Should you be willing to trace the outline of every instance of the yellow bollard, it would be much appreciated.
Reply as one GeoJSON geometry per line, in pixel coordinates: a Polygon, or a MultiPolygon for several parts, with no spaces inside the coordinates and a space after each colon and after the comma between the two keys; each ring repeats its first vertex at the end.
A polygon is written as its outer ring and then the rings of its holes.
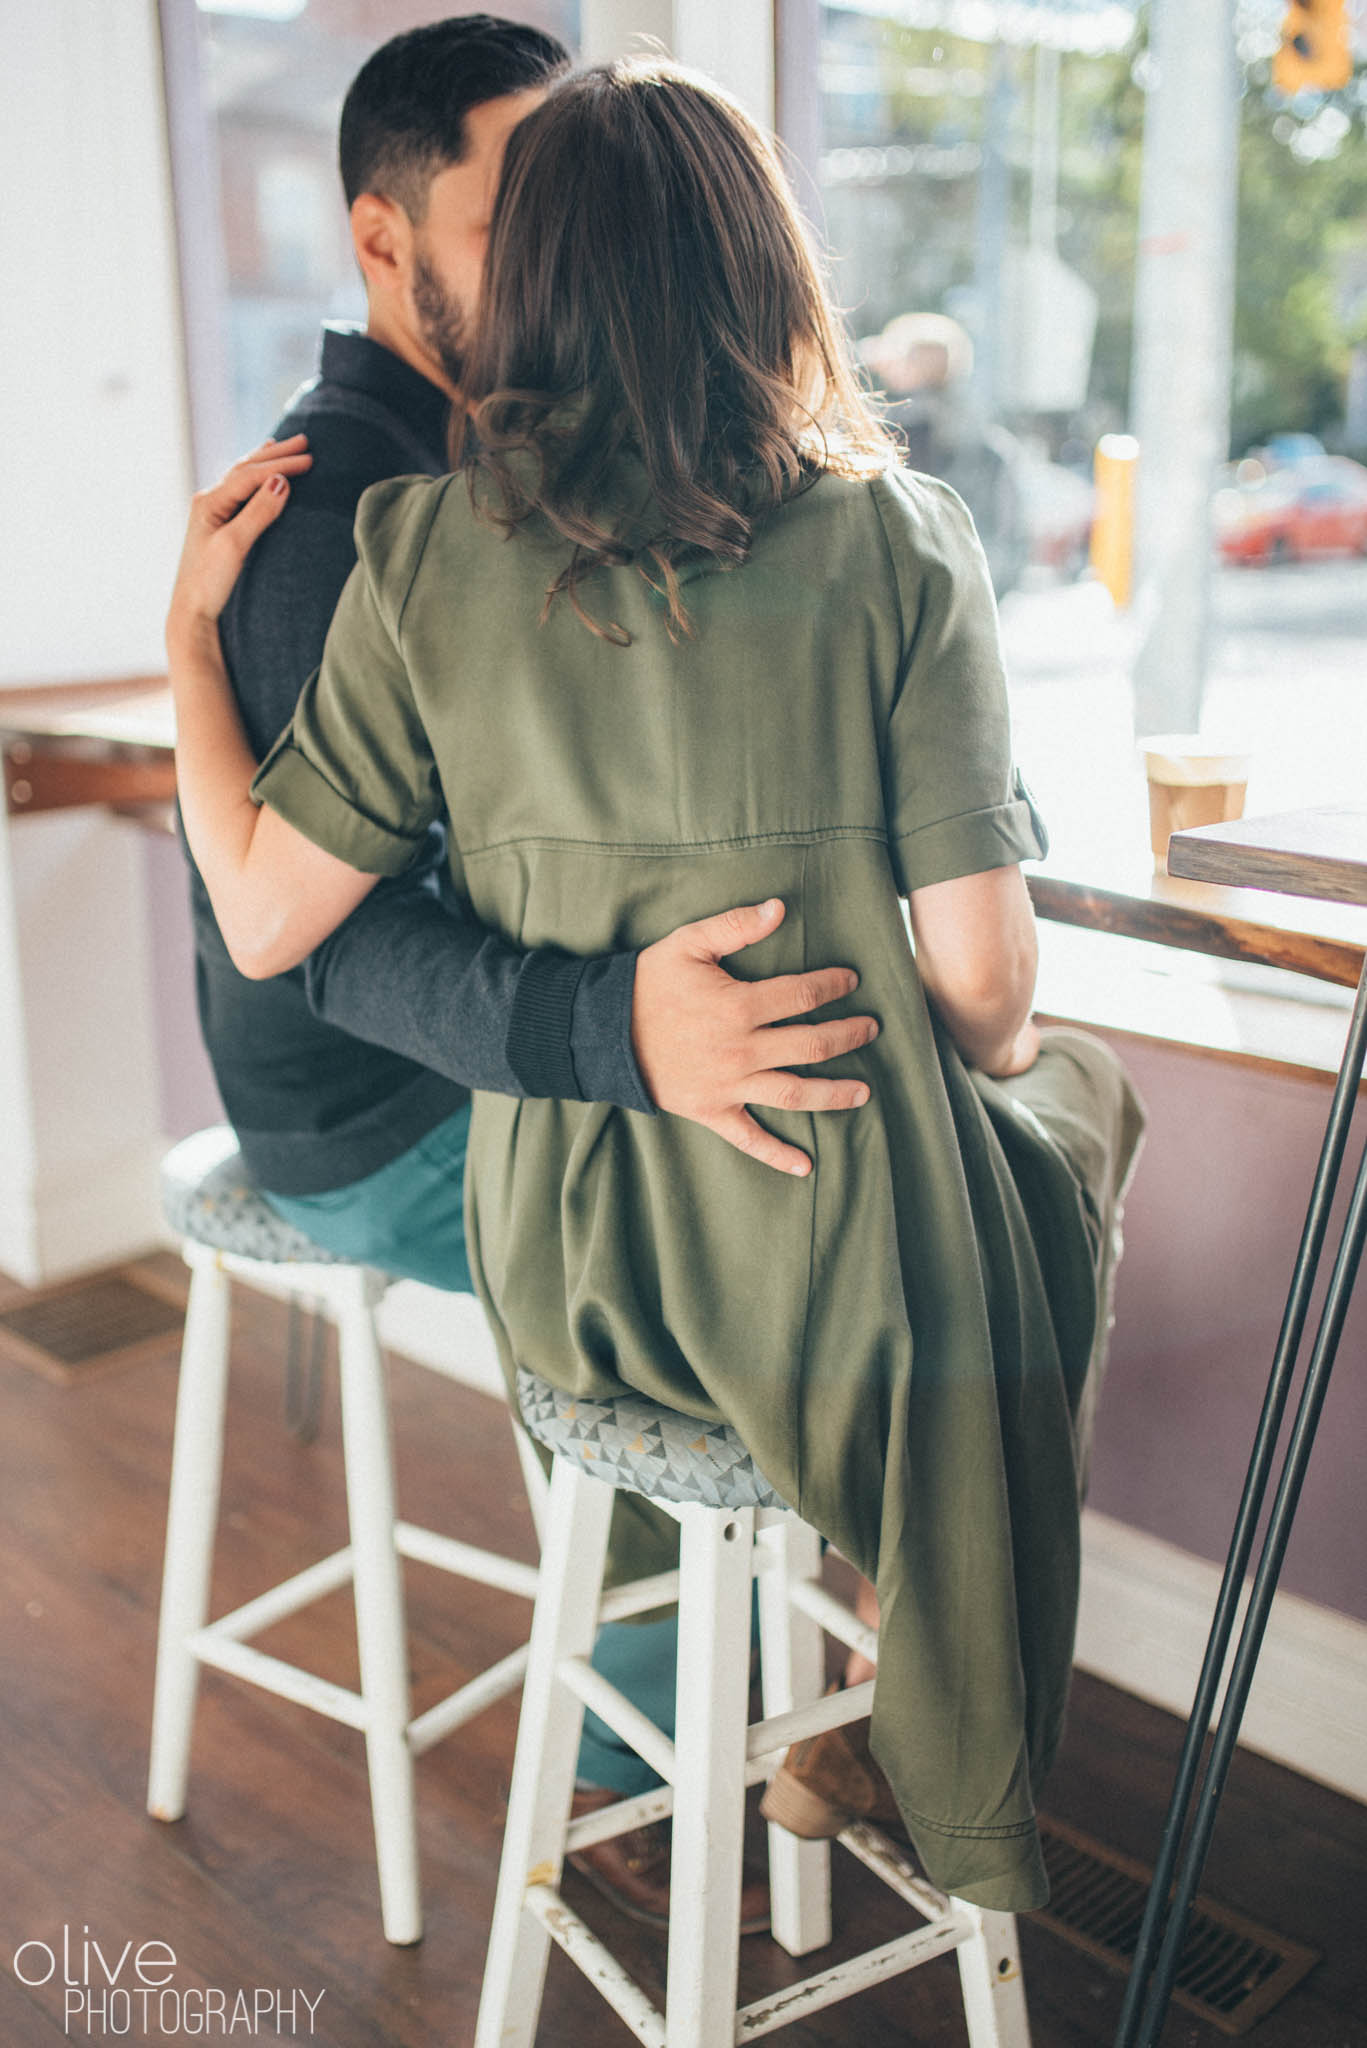
{"type": "Polygon", "coordinates": [[[1094,455],[1095,509],[1089,555],[1095,576],[1107,587],[1118,609],[1129,605],[1132,592],[1134,513],[1134,480],[1139,451],[1138,442],[1130,435],[1107,434],[1098,441],[1094,455]]]}

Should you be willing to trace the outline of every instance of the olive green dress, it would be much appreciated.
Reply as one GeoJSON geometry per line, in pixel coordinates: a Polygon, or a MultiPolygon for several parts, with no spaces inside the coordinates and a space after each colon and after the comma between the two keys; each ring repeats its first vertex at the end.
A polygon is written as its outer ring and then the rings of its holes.
{"type": "MultiPolygon", "coordinates": [[[[823,1116],[762,1114],[815,1160],[805,1180],[766,1170],[690,1121],[593,1104],[477,1097],[469,1148],[468,1221],[472,1266],[504,1358],[568,1390],[609,1397],[627,1385],[684,1412],[731,1421],[776,1489],[877,1584],[882,1616],[873,1742],[933,1880],[988,1907],[1024,1910],[1047,1895],[1033,1801],[1061,1732],[1077,1606],[1080,1472],[1103,1350],[1118,1199],[1138,1142],[1140,1115],[1114,1057],[1081,1034],[1052,1034],[1031,1074],[1003,1085],[968,1071],[926,1005],[900,899],[909,890],[1041,854],[1041,832],[1013,769],[995,613],[981,552],[960,500],[933,480],[894,470],[867,482],[827,475],[762,523],[748,564],[727,573],[704,561],[681,573],[692,635],[671,640],[662,601],[633,566],[599,570],[583,588],[588,610],[632,635],[625,648],[591,635],[563,597],[540,613],[565,545],[540,528],[506,537],[473,509],[464,479],[383,483],[366,494],[356,523],[360,561],[341,599],[321,670],[259,776],[255,791],[314,841],[363,871],[402,871],[434,817],[449,817],[453,872],[478,916],[516,941],[591,954],[643,945],[711,911],[780,895],[788,912],[778,933],[731,963],[745,977],[844,963],[859,970],[855,1007],[880,1018],[878,1040],[837,1065],[871,1083],[867,1107],[823,1116]]],[[[647,515],[640,476],[624,471],[615,507],[623,531],[647,515]]]]}

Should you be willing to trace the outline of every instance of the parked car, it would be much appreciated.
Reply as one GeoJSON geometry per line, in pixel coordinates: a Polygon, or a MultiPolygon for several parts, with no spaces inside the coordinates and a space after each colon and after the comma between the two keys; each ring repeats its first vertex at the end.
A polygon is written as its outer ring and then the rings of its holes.
{"type": "Polygon", "coordinates": [[[1336,553],[1367,554],[1367,467],[1344,457],[1325,456],[1245,480],[1237,477],[1217,490],[1214,503],[1216,541],[1222,558],[1229,563],[1268,563],[1336,553]]]}

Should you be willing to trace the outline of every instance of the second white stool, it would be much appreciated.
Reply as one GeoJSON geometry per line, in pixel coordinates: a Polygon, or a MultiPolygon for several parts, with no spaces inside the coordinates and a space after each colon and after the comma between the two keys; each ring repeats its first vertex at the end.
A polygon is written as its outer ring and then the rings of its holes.
{"type": "MultiPolygon", "coordinates": [[[[275,1215],[246,1176],[232,1132],[225,1126],[196,1134],[173,1149],[162,1166],[163,1205],[192,1271],[177,1404],[158,1646],[148,1791],[149,1812],[170,1822],[184,1815],[199,1669],[209,1664],[360,1730],[365,1736],[384,1934],[392,1943],[415,1943],[422,1935],[413,1759],[520,1684],[529,1654],[525,1644],[415,1719],[411,1715],[401,1558],[411,1558],[533,1601],[539,1580],[536,1568],[403,1521],[397,1513],[388,1404],[374,1311],[390,1280],[327,1253],[275,1215]],[[349,1545],[211,1623],[208,1608],[223,1455],[229,1338],[230,1278],[277,1283],[318,1303],[337,1324],[349,1545]],[[353,1583],[361,1690],[339,1686],[253,1647],[248,1638],[349,1581],[353,1583]]],[[[524,1432],[514,1427],[536,1527],[542,1528],[546,1481],[524,1432]]]]}

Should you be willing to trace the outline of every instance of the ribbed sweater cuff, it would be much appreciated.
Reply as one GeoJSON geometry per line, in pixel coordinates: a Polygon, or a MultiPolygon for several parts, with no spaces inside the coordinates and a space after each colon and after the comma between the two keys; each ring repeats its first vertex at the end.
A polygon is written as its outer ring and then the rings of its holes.
{"type": "Polygon", "coordinates": [[[505,1046],[509,1066],[529,1097],[583,1100],[574,1065],[570,1039],[575,997],[587,962],[547,948],[530,954],[519,977],[505,1046]]]}

